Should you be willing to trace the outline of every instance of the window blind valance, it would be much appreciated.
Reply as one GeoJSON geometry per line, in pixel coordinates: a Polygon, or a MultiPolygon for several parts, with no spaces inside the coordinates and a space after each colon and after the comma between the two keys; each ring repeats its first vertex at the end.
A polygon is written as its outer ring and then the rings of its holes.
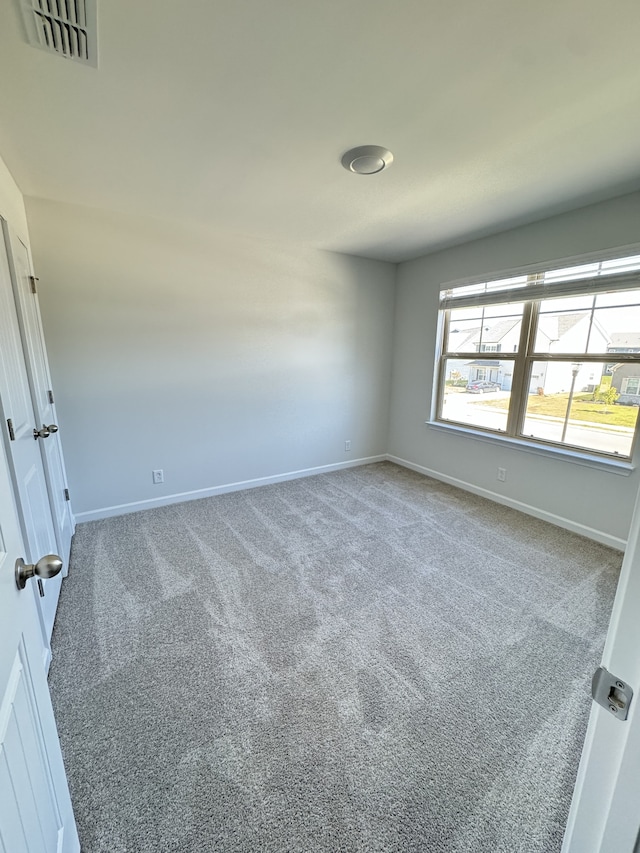
{"type": "Polygon", "coordinates": [[[440,295],[440,310],[492,304],[502,304],[626,290],[640,290],[640,255],[629,258],[619,259],[560,270],[541,272],[492,281],[480,282],[443,290],[440,295]]]}

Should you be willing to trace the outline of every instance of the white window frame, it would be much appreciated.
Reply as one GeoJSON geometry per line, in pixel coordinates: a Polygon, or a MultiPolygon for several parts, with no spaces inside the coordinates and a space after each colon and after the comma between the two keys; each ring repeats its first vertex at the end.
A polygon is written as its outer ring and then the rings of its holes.
{"type": "Polygon", "coordinates": [[[625,377],[621,382],[621,394],[626,394],[632,396],[636,396],[640,395],[640,377],[625,377]],[[629,384],[632,384],[632,387],[635,387],[635,390],[629,390],[629,384]]]}
{"type": "Polygon", "coordinates": [[[637,441],[640,424],[639,415],[629,455],[611,453],[523,435],[522,427],[526,412],[526,403],[533,361],[579,362],[583,364],[611,362],[615,356],[616,363],[640,363],[640,353],[535,353],[535,339],[539,306],[543,299],[640,289],[640,245],[613,252],[568,259],[504,273],[452,283],[441,291],[439,328],[430,426],[499,442],[508,442],[526,449],[539,450],[546,455],[564,454],[589,464],[593,460],[629,466],[637,441]],[[511,302],[524,302],[520,347],[515,354],[500,353],[501,358],[507,357],[513,364],[512,392],[506,432],[441,418],[444,391],[446,357],[472,360],[478,356],[478,352],[446,352],[443,345],[447,339],[449,310],[456,307],[503,305],[511,302]],[[621,267],[614,271],[610,269],[613,261],[619,261],[621,267]],[[571,268],[584,264],[584,275],[571,268]],[[634,265],[625,269],[625,259],[636,261],[634,265]],[[597,270],[587,269],[587,265],[597,265],[597,270]],[[563,263],[569,269],[558,269],[563,263]]]}

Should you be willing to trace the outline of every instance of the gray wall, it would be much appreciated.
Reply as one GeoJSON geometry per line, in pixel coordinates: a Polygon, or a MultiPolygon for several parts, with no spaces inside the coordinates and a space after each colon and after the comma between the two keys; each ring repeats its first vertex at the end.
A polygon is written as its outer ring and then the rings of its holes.
{"type": "Polygon", "coordinates": [[[29,245],[29,237],[25,207],[22,194],[9,172],[4,161],[0,155],[0,216],[7,220],[14,231],[26,245],[29,245]]]}
{"type": "Polygon", "coordinates": [[[374,456],[384,453],[558,521],[624,541],[639,480],[637,470],[628,477],[431,430],[427,426],[433,372],[439,288],[443,282],[635,243],[640,240],[640,194],[632,194],[405,263],[397,268],[394,329],[394,267],[380,262],[208,233],[190,226],[123,216],[28,198],[27,209],[47,341],[58,398],[66,459],[76,512],[89,513],[103,508],[374,456]],[[164,468],[165,485],[151,484],[151,469],[164,468]],[[497,483],[496,467],[507,467],[507,483],[497,483]],[[353,441],[351,454],[343,452],[346,439],[353,441]]]}
{"type": "Polygon", "coordinates": [[[439,294],[441,284],[463,278],[640,242],[640,193],[635,193],[417,259],[398,266],[389,450],[392,455],[501,497],[620,539],[626,538],[639,481],[637,471],[626,477],[536,455],[430,429],[425,424],[430,412],[439,294]],[[497,466],[507,468],[507,483],[497,483],[497,466]]]}
{"type": "Polygon", "coordinates": [[[27,210],[46,338],[56,393],[69,480],[76,513],[384,454],[387,449],[395,266],[379,262],[213,234],[187,226],[136,218],[27,198],[27,210]],[[152,485],[151,470],[164,468],[165,484],[152,485]],[[345,453],[344,440],[352,441],[351,453],[345,453]]]}

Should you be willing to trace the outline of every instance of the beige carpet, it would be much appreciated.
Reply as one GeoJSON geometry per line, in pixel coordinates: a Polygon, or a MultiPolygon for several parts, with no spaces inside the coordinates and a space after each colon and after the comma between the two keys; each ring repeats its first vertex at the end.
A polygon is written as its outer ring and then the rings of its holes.
{"type": "Polygon", "coordinates": [[[589,679],[600,659],[622,554],[386,462],[82,525],[74,542],[70,577],[63,584],[50,681],[84,853],[220,851],[224,853],[389,853],[401,850],[423,853],[551,853],[559,851],[590,706],[589,679]]]}

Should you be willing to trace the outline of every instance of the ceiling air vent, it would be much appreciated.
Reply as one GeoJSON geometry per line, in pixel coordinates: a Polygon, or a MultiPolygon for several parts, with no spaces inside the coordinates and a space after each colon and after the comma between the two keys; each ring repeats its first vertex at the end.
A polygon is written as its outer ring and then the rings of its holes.
{"type": "Polygon", "coordinates": [[[97,61],[96,0],[22,0],[21,5],[29,43],[51,53],[96,67],[97,61]]]}

